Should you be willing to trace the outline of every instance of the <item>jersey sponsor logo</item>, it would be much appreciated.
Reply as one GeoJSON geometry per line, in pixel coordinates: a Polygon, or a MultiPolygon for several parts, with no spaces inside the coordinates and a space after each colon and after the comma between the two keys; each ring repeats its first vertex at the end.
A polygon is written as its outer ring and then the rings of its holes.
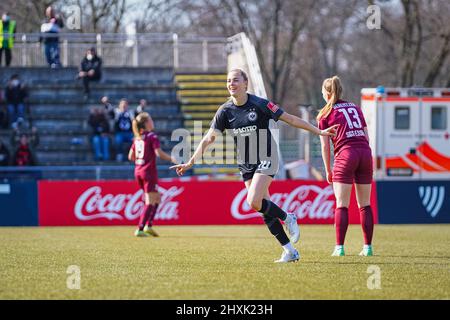
{"type": "Polygon", "coordinates": [[[257,126],[255,125],[251,126],[250,126],[239,128],[233,129],[233,132],[235,135],[240,134],[242,136],[247,136],[251,134],[253,132],[257,131],[257,126]]]}
{"type": "Polygon", "coordinates": [[[279,107],[275,104],[273,102],[269,102],[267,105],[267,109],[268,107],[270,111],[271,110],[274,114],[275,113],[279,110],[279,107]]]}
{"type": "MultiPolygon", "coordinates": [[[[295,213],[299,219],[307,218],[317,220],[326,219],[330,219],[334,217],[334,203],[333,190],[331,186],[322,187],[315,185],[302,185],[287,193],[273,193],[271,196],[271,200],[285,211],[295,213]]],[[[233,199],[230,210],[232,216],[238,220],[244,220],[259,217],[261,214],[257,212],[255,213],[249,206],[246,200],[247,193],[247,189],[243,188],[233,199]]]]}
{"type": "MultiPolygon", "coordinates": [[[[116,220],[127,220],[131,221],[137,219],[143,210],[144,204],[142,197],[143,191],[139,190],[133,194],[102,194],[102,188],[99,186],[93,186],[82,193],[77,200],[74,207],[74,213],[76,218],[81,221],[87,221],[99,219],[116,220]]],[[[174,186],[167,189],[158,186],[158,191],[162,194],[161,201],[156,214],[155,219],[166,220],[177,220],[179,216],[178,213],[179,201],[175,198],[183,192],[184,188],[174,186]]]]}
{"type": "Polygon", "coordinates": [[[249,111],[248,118],[249,120],[253,122],[257,120],[257,113],[255,111],[251,111],[250,113],[249,111]]]}
{"type": "Polygon", "coordinates": [[[420,198],[421,198],[422,204],[427,212],[434,219],[440,211],[443,205],[445,196],[445,186],[419,186],[418,190],[420,198]]]}

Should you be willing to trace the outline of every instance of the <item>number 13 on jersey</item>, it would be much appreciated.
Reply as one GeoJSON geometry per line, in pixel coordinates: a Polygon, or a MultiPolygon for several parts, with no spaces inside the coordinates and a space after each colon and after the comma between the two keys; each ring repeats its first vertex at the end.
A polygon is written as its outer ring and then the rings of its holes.
{"type": "Polygon", "coordinates": [[[354,128],[358,129],[362,128],[362,123],[360,119],[359,115],[356,109],[354,108],[350,108],[346,109],[342,108],[343,109],[338,109],[339,112],[343,113],[344,117],[345,117],[347,122],[350,129],[354,129],[354,128]]]}

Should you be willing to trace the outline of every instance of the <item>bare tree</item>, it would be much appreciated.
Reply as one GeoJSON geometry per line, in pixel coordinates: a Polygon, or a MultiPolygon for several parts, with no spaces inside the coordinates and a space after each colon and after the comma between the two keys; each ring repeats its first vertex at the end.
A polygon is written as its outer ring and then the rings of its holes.
{"type": "Polygon", "coordinates": [[[3,12],[9,12],[13,19],[17,20],[17,31],[25,33],[35,32],[39,32],[39,27],[42,22],[45,18],[45,10],[48,6],[57,4],[59,0],[35,0],[31,1],[23,0],[2,0],[0,3],[0,10],[3,12]]]}

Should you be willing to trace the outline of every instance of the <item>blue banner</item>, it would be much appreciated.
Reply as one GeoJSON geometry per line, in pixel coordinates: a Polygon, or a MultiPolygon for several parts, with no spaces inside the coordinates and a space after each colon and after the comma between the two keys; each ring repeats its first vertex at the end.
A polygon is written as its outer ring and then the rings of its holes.
{"type": "Polygon", "coordinates": [[[38,213],[37,190],[37,185],[36,181],[12,181],[10,182],[0,182],[0,226],[38,226],[38,213]]]}
{"type": "Polygon", "coordinates": [[[376,183],[377,187],[378,215],[379,223],[390,224],[407,224],[450,223],[450,180],[443,180],[441,181],[380,181],[376,183]]]}

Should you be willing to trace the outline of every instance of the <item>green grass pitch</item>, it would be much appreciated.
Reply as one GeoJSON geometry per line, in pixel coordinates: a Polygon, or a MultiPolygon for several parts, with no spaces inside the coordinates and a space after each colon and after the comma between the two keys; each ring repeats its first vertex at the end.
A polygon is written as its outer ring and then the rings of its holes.
{"type": "Polygon", "coordinates": [[[281,265],[272,263],[274,259],[279,257],[281,251],[275,240],[263,226],[207,226],[157,227],[161,238],[134,238],[132,227],[0,228],[0,299],[250,299],[450,299],[450,225],[424,225],[401,226],[379,225],[375,228],[374,257],[358,257],[362,244],[362,234],[359,226],[351,226],[347,235],[346,257],[331,257],[334,241],[334,226],[301,226],[301,240],[297,246],[301,254],[300,262],[281,265]],[[79,266],[81,274],[81,289],[67,289],[67,268],[71,265],[79,266]],[[370,265],[376,265],[380,271],[380,289],[368,289],[370,265]]]}

